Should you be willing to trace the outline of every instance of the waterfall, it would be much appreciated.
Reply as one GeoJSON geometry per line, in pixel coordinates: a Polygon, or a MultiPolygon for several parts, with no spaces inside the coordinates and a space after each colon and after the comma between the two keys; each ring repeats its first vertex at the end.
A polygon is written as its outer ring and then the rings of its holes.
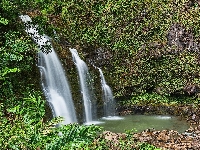
{"type": "Polygon", "coordinates": [[[57,55],[53,48],[49,38],[45,35],[40,35],[37,29],[37,26],[31,24],[32,20],[31,19],[28,15],[21,15],[20,17],[25,24],[25,30],[32,38],[37,44],[40,50],[38,54],[39,59],[38,62],[38,67],[40,68],[42,85],[44,93],[50,106],[52,110],[53,116],[56,117],[60,116],[64,118],[64,120],[63,124],[67,124],[77,122],[76,115],[73,102],[72,97],[67,79],[66,78],[65,73],[57,55]],[[51,52],[47,54],[46,54],[41,51],[42,49],[45,50],[47,48],[51,50],[51,52]]]}
{"type": "Polygon", "coordinates": [[[94,106],[92,106],[91,95],[93,95],[92,91],[91,90],[91,85],[89,84],[91,81],[91,79],[89,73],[88,68],[86,64],[79,56],[76,49],[70,49],[70,51],[72,54],[73,60],[77,68],[77,72],[78,70],[80,84],[81,92],[84,104],[85,118],[85,124],[95,123],[93,121],[93,109],[95,108],[91,108],[94,106]]]}
{"type": "Polygon", "coordinates": [[[104,115],[105,117],[114,116],[115,114],[115,110],[116,104],[114,99],[113,96],[111,88],[108,86],[105,80],[102,70],[99,68],[98,68],[100,73],[101,81],[101,85],[103,94],[102,95],[104,103],[104,115]]]}

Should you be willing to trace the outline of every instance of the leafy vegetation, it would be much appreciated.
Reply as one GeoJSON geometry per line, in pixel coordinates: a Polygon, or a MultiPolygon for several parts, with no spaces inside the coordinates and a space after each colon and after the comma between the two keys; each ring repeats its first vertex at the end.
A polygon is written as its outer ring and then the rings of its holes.
{"type": "Polygon", "coordinates": [[[194,97],[178,96],[168,96],[160,95],[156,93],[146,93],[142,94],[133,96],[129,99],[125,100],[121,100],[119,103],[119,105],[124,106],[145,105],[143,106],[150,105],[156,105],[154,106],[161,105],[185,105],[183,104],[188,105],[186,104],[198,105],[199,103],[199,98],[194,97]]]}
{"type": "MultiPolygon", "coordinates": [[[[199,32],[198,18],[199,10],[199,3],[191,1],[175,1],[169,0],[162,2],[156,0],[152,1],[141,0],[137,1],[83,1],[65,1],[60,8],[60,16],[55,16],[56,26],[59,36],[59,30],[62,29],[62,37],[65,37],[68,43],[78,48],[80,52],[84,52],[86,58],[93,62],[95,65],[103,68],[107,77],[118,96],[137,93],[143,93],[150,90],[156,91],[160,94],[185,94],[183,90],[189,86],[199,84],[198,76],[199,72],[199,54],[198,50],[199,32]],[[107,62],[102,65],[101,61],[107,62]],[[93,53],[92,57],[89,53],[93,53]],[[188,19],[185,19],[186,15],[188,19]]],[[[57,10],[49,11],[50,16],[57,10]]],[[[49,20],[50,23],[54,23],[49,20]]]]}
{"type": "Polygon", "coordinates": [[[25,13],[31,16],[34,22],[39,24],[42,32],[48,32],[48,35],[56,39],[57,45],[61,44],[62,46],[58,46],[61,55],[66,55],[63,49],[65,45],[76,47],[84,56],[87,61],[103,69],[104,73],[109,80],[109,84],[113,87],[117,96],[130,95],[137,93],[144,93],[150,91],[156,91],[157,93],[166,95],[175,94],[183,95],[186,91],[191,94],[196,94],[199,92],[191,92],[188,87],[199,85],[199,30],[199,3],[195,1],[179,1],[167,0],[161,2],[157,0],[149,1],[145,0],[133,1],[100,1],[95,1],[87,0],[83,2],[79,0],[70,0],[68,1],[55,0],[51,1],[36,1],[30,2],[32,6],[32,11],[27,6],[28,1],[13,2],[3,1],[1,4],[4,11],[12,13],[11,17],[5,14],[0,17],[3,24],[12,23],[14,17],[17,18],[16,14],[25,13]]]}

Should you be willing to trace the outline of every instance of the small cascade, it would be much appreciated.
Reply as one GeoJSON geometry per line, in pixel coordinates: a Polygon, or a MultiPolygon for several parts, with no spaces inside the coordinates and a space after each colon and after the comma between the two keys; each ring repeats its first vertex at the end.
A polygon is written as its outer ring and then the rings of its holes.
{"type": "Polygon", "coordinates": [[[72,97],[67,79],[63,70],[63,68],[55,51],[51,44],[50,39],[45,35],[40,35],[37,29],[37,27],[30,23],[32,22],[31,18],[27,15],[21,15],[20,17],[25,24],[26,25],[26,29],[25,30],[32,38],[37,44],[40,50],[48,47],[51,51],[50,53],[46,54],[41,51],[38,54],[39,58],[38,63],[38,67],[40,68],[42,84],[43,90],[52,110],[53,116],[56,117],[60,116],[64,118],[64,120],[63,124],[67,124],[77,122],[76,115],[73,102],[72,97]]]}
{"type": "Polygon", "coordinates": [[[113,97],[112,91],[110,87],[107,84],[104,77],[102,70],[99,67],[98,69],[100,73],[101,81],[102,92],[103,90],[103,94],[102,98],[103,96],[104,106],[104,116],[107,117],[115,116],[116,111],[115,113],[115,111],[116,103],[113,97]]]}
{"type": "Polygon", "coordinates": [[[89,73],[88,68],[85,62],[80,58],[76,49],[70,49],[70,51],[72,54],[73,60],[77,68],[77,69],[79,76],[81,92],[84,104],[85,118],[85,124],[95,124],[99,122],[93,122],[93,113],[94,109],[92,104],[93,104],[91,99],[91,95],[93,95],[91,88],[91,85],[89,84],[91,81],[91,79],[89,73]]]}

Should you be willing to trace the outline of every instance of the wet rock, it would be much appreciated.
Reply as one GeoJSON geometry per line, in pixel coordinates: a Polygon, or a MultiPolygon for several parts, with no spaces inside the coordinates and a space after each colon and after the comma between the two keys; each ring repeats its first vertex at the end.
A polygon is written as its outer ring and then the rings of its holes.
{"type": "Polygon", "coordinates": [[[183,90],[185,92],[190,95],[199,93],[200,91],[200,89],[198,85],[192,84],[190,85],[186,85],[183,90]]]}
{"type": "Polygon", "coordinates": [[[199,44],[195,42],[194,37],[191,31],[186,30],[184,27],[179,24],[174,24],[170,27],[167,37],[168,41],[168,45],[171,47],[175,46],[177,47],[173,52],[174,54],[179,53],[180,53],[185,49],[186,49],[191,52],[194,52],[199,53],[200,44],[199,46],[199,44]]]}

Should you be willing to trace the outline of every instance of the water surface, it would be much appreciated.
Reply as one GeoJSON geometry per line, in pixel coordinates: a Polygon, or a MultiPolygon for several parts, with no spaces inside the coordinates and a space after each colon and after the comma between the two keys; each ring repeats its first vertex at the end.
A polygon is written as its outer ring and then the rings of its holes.
{"type": "Polygon", "coordinates": [[[140,132],[146,129],[150,129],[161,130],[167,129],[168,130],[175,130],[179,132],[180,133],[182,133],[189,128],[189,124],[184,120],[182,120],[178,117],[173,116],[153,115],[126,115],[128,116],[123,116],[124,119],[110,120],[101,118],[100,121],[103,121],[104,123],[98,125],[104,127],[104,129],[112,132],[119,133],[125,132],[125,130],[129,130],[134,129],[136,133],[137,132],[140,132]]]}

